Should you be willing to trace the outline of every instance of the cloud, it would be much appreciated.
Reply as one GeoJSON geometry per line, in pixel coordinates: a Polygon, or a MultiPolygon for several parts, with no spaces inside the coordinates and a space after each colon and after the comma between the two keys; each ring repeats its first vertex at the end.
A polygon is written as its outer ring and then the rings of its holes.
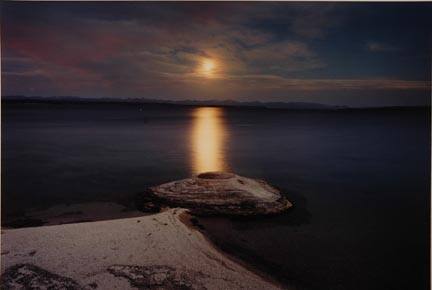
{"type": "Polygon", "coordinates": [[[287,91],[293,90],[298,91],[327,91],[350,90],[427,90],[431,88],[431,81],[414,81],[402,80],[380,79],[304,79],[286,78],[274,75],[245,75],[236,77],[234,76],[224,78],[227,80],[235,80],[240,82],[243,84],[259,84],[262,88],[283,89],[287,91]]]}
{"type": "Polygon", "coordinates": [[[391,80],[387,79],[325,79],[297,80],[285,80],[283,85],[303,90],[328,90],[332,91],[339,90],[392,90],[396,91],[401,90],[426,90],[431,87],[431,83],[426,81],[391,80]]]}
{"type": "MultiPolygon", "coordinates": [[[[151,21],[132,18],[112,21],[99,18],[70,17],[66,22],[55,19],[47,22],[37,21],[30,26],[25,23],[10,24],[6,30],[5,53],[10,55],[31,59],[35,66],[44,67],[45,75],[54,81],[58,78],[64,78],[64,73],[56,72],[74,72],[67,74],[69,84],[83,81],[83,76],[99,81],[99,85],[106,81],[106,86],[115,86],[116,82],[122,82],[127,78],[129,83],[134,79],[159,79],[177,73],[192,75],[203,58],[212,58],[219,62],[222,74],[269,73],[281,74],[317,68],[324,65],[308,45],[300,41],[274,40],[274,35],[237,23],[226,23],[215,17],[210,21],[194,10],[188,19],[193,19],[176,28],[159,20],[151,21]],[[201,27],[204,20],[206,24],[205,30],[201,27]],[[77,75],[73,81],[73,73],[77,75]]],[[[170,17],[178,18],[180,16],[170,13],[170,17]]],[[[13,69],[14,65],[6,65],[7,69],[13,69]]]]}
{"type": "Polygon", "coordinates": [[[329,29],[339,24],[341,15],[336,13],[339,13],[335,6],[330,3],[321,3],[318,10],[316,5],[310,6],[309,5],[301,6],[300,7],[297,17],[293,17],[293,20],[291,26],[292,31],[301,36],[308,38],[322,38],[328,33],[329,29]]]}
{"type": "MultiPolygon", "coordinates": [[[[123,5],[109,3],[105,5],[87,4],[82,6],[74,4],[56,5],[51,3],[42,5],[28,4],[33,9],[17,9],[15,13],[4,13],[5,17],[2,21],[2,51],[4,92],[11,94],[31,92],[46,94],[94,96],[117,96],[183,98],[201,98],[240,97],[247,96],[251,98],[275,94],[283,95],[295,92],[323,92],[368,90],[389,91],[426,91],[430,85],[426,82],[398,80],[382,78],[378,79],[357,78],[347,79],[321,77],[318,72],[325,68],[331,69],[331,65],[313,44],[325,37],[331,28],[339,23],[334,5],[326,4],[315,5],[251,3],[180,4],[160,3],[130,3],[123,5]],[[211,78],[205,78],[196,71],[200,64],[205,58],[212,58],[219,65],[211,78]]],[[[373,51],[381,51],[395,49],[382,43],[369,42],[366,49],[373,51]]],[[[14,3],[15,7],[25,7],[14,3]]]]}
{"type": "Polygon", "coordinates": [[[325,66],[325,64],[318,58],[317,54],[310,49],[309,46],[304,43],[295,41],[283,41],[261,46],[245,51],[244,52],[245,59],[249,63],[251,67],[249,71],[254,71],[253,67],[259,67],[262,72],[272,71],[276,73],[292,72],[318,68],[325,66]]]}
{"type": "Polygon", "coordinates": [[[384,43],[376,42],[368,42],[366,45],[366,49],[372,52],[380,52],[391,51],[395,51],[399,50],[399,48],[395,46],[384,43]]]}

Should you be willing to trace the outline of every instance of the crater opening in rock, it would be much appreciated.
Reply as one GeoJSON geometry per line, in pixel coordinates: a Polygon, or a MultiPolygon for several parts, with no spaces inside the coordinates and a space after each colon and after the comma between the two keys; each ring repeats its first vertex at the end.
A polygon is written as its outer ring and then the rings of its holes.
{"type": "Polygon", "coordinates": [[[197,177],[203,179],[228,179],[234,177],[234,174],[225,172],[206,172],[198,175],[197,177]]]}

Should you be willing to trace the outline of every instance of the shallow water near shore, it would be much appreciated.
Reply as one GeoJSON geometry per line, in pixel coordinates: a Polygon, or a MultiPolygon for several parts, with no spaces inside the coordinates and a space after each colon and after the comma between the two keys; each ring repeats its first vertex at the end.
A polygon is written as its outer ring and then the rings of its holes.
{"type": "MultiPolygon", "coordinates": [[[[75,203],[116,202],[132,208],[134,195],[149,186],[187,177],[200,171],[213,170],[228,170],[244,176],[264,179],[281,189],[295,205],[289,213],[274,217],[258,219],[198,218],[207,234],[224,250],[277,276],[279,280],[302,289],[428,289],[429,259],[430,117],[427,110],[380,110],[293,112],[288,111],[245,108],[202,108],[158,105],[80,104],[9,104],[2,107],[2,221],[7,221],[32,209],[75,203]]],[[[114,210],[106,215],[114,218],[122,217],[114,210]]]]}

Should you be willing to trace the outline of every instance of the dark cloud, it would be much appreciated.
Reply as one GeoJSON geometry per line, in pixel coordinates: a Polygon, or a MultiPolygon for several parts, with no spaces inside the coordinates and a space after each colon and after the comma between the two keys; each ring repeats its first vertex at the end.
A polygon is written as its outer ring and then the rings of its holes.
{"type": "MultiPolygon", "coordinates": [[[[177,99],[229,98],[243,100],[274,100],[289,101],[300,96],[306,101],[320,97],[333,103],[351,104],[365,91],[378,97],[384,90],[394,93],[393,103],[405,102],[406,90],[423,97],[414,99],[416,103],[429,103],[428,96],[430,88],[430,59],[424,52],[430,50],[430,34],[417,32],[401,43],[384,31],[379,35],[369,26],[370,35],[365,32],[363,16],[369,15],[365,8],[375,4],[354,5],[342,4],[306,4],[275,2],[234,3],[220,2],[215,3],[95,2],[66,3],[46,2],[7,2],[2,9],[2,94],[24,94],[138,97],[177,99]],[[210,77],[200,72],[200,64],[206,59],[212,59],[216,65],[210,77]],[[412,60],[411,74],[404,70],[406,60],[412,60]],[[384,52],[379,60],[371,52],[384,52]],[[421,43],[415,47],[409,47],[408,43],[421,43]],[[390,60],[384,53],[393,52],[390,60]],[[377,43],[368,39],[384,39],[377,43]],[[357,60],[362,64],[352,67],[357,60]],[[377,76],[377,65],[381,70],[377,76]]],[[[406,16],[401,5],[379,5],[382,15],[396,14],[394,21],[406,16]]],[[[419,31],[425,29],[421,24],[427,22],[423,11],[417,18],[419,31]]],[[[393,29],[406,30],[405,25],[394,22],[393,29]]],[[[423,5],[429,12],[432,5],[423,5]]]]}
{"type": "Polygon", "coordinates": [[[369,42],[366,44],[366,48],[370,51],[374,52],[389,51],[395,51],[399,50],[399,48],[395,46],[389,44],[377,42],[369,42]]]}

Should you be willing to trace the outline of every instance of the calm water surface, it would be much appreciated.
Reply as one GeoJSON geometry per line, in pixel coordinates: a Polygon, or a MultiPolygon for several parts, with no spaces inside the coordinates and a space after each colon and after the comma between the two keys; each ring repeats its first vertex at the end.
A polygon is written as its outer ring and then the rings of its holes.
{"type": "Polygon", "coordinates": [[[124,105],[2,105],[2,218],[33,208],[64,203],[99,201],[123,202],[149,186],[208,170],[230,170],[241,175],[265,179],[281,189],[295,203],[295,208],[285,215],[261,220],[236,220],[209,218],[200,220],[210,235],[221,247],[272,273],[282,280],[301,289],[428,289],[430,176],[430,116],[426,110],[387,110],[344,112],[292,112],[281,110],[124,105]]]}

